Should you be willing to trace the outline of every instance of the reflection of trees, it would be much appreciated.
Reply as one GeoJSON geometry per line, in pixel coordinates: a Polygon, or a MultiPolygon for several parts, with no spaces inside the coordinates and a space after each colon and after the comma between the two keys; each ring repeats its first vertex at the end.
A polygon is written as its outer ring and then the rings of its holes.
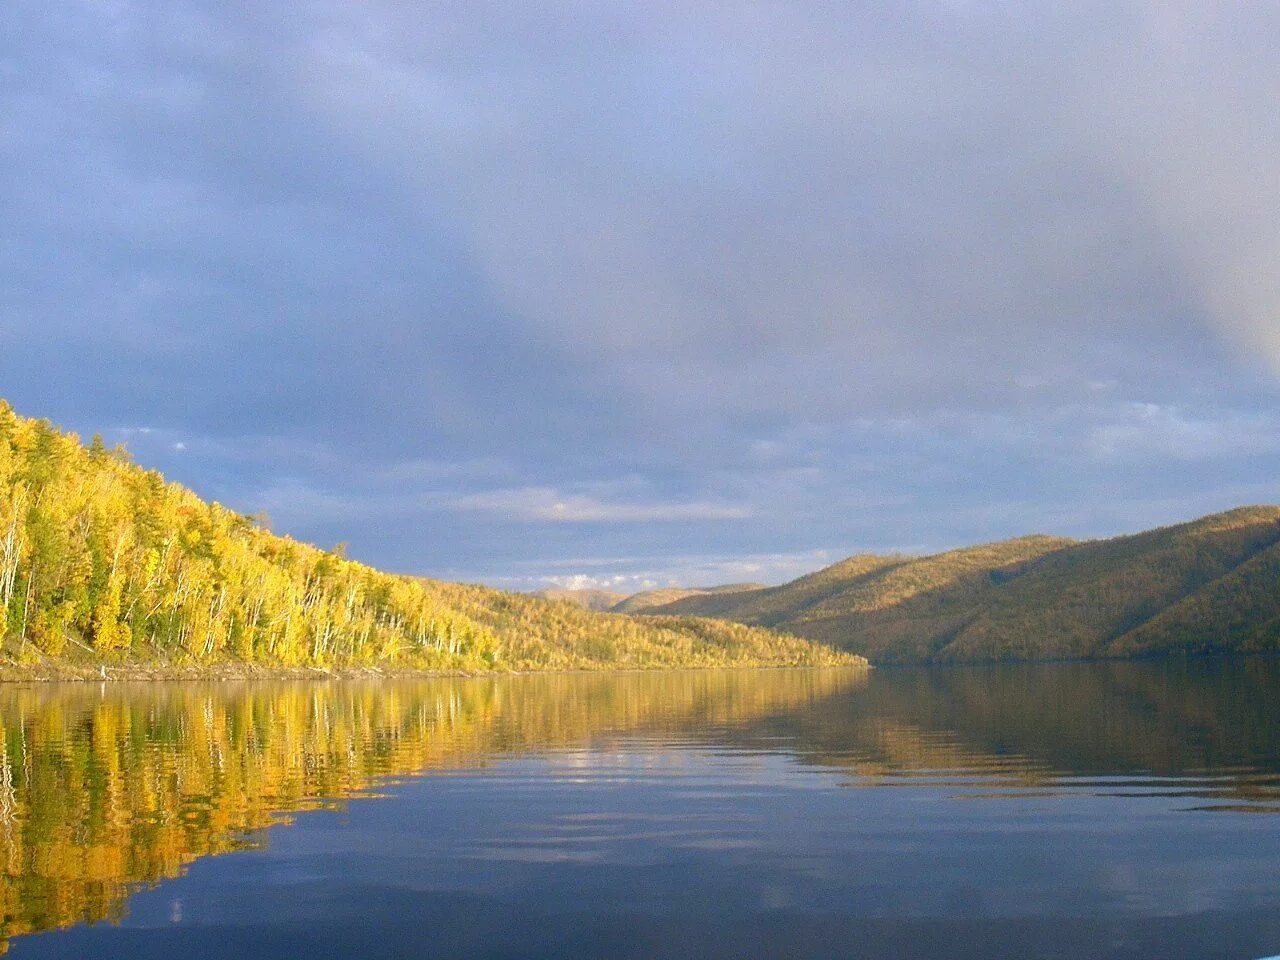
{"type": "Polygon", "coordinates": [[[1047,783],[1059,777],[1104,777],[1113,775],[1191,778],[1187,788],[1208,790],[1225,798],[1280,800],[1280,743],[1274,733],[1280,726],[1280,659],[1236,659],[950,668],[876,671],[868,688],[857,697],[833,698],[809,711],[765,720],[751,730],[791,739],[795,750],[807,761],[844,768],[865,777],[942,773],[988,774],[1022,783],[1047,783]],[[1198,785],[1195,779],[1211,773],[1223,779],[1198,785]]]}
{"type": "Polygon", "coordinates": [[[12,687],[0,690],[0,904],[4,912],[3,937],[122,915],[129,887],[175,876],[193,859],[249,846],[248,834],[303,811],[356,795],[382,777],[408,774],[436,767],[481,763],[492,754],[577,744],[596,733],[639,729],[671,730],[740,723],[772,712],[803,708],[867,678],[864,672],[783,670],[564,675],[463,680],[339,683],[12,687]]]}
{"type": "Polygon", "coordinates": [[[992,787],[1063,789],[1065,776],[1093,791],[1115,776],[1152,778],[1218,804],[1280,803],[1280,724],[1280,659],[874,671],[697,671],[374,682],[0,687],[0,902],[5,914],[3,936],[120,916],[131,887],[178,875],[191,860],[261,842],[251,834],[292,814],[363,793],[384,777],[488,762],[495,755],[571,746],[622,732],[680,733],[684,739],[793,754],[806,763],[849,772],[851,786],[888,780],[949,781],[992,787]]]}

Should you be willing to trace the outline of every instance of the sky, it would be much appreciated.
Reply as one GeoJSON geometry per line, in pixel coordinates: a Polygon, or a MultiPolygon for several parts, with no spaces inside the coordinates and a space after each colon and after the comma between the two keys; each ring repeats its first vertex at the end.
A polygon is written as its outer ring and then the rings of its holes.
{"type": "Polygon", "coordinates": [[[929,551],[1036,531],[1084,537],[1134,531],[1280,495],[1280,4],[1241,2],[663,2],[188,2],[184,0],[8,0],[0,20],[0,393],[21,412],[128,445],[136,460],[239,511],[269,513],[275,529],[393,570],[518,588],[780,582],[858,551],[929,551]]]}

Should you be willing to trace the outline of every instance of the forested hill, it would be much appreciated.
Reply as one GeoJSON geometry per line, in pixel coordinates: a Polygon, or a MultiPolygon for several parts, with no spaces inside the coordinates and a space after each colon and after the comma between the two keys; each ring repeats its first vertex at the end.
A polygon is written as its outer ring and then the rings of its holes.
{"type": "Polygon", "coordinates": [[[618,603],[626,599],[628,595],[624,593],[598,589],[547,588],[530,592],[530,596],[546,600],[563,601],[570,602],[585,609],[604,612],[609,611],[618,603]]]}
{"type": "Polygon", "coordinates": [[[1078,542],[1039,535],[927,556],[857,556],[782,586],[740,593],[689,597],[645,612],[715,617],[778,629],[842,647],[882,663],[1068,659],[1154,655],[1166,653],[1258,652],[1280,649],[1280,506],[1245,507],[1180,525],[1112,539],[1078,542]]]}
{"type": "Polygon", "coordinates": [[[640,620],[478,587],[391,575],[263,529],[252,518],[198,498],[194,493],[130,462],[123,449],[106,449],[98,439],[89,447],[45,421],[22,418],[0,400],[0,676],[54,676],[78,670],[243,667],[377,668],[416,670],[530,669],[860,663],[858,659],[800,639],[737,624],[674,617],[640,620]]]}
{"type": "Polygon", "coordinates": [[[706,587],[671,587],[651,589],[632,594],[598,589],[549,588],[532,591],[529,595],[545,599],[564,600],[586,609],[619,613],[637,613],[668,604],[687,597],[762,589],[765,585],[756,583],[740,583],[706,587]]]}
{"type": "Polygon", "coordinates": [[[623,598],[610,608],[613,612],[626,613],[636,613],[671,603],[689,596],[708,596],[722,594],[730,594],[763,588],[764,584],[752,583],[736,583],[707,587],[681,588],[661,588],[644,591],[623,598]]]}

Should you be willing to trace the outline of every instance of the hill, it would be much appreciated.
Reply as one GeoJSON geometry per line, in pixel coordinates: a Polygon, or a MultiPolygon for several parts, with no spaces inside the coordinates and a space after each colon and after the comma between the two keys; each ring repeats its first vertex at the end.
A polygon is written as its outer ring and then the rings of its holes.
{"type": "Polygon", "coordinates": [[[1167,653],[1254,652],[1280,648],[1280,506],[1245,507],[1184,524],[1111,539],[1080,542],[1038,535],[921,557],[857,556],[787,584],[727,596],[686,598],[646,612],[714,617],[782,630],[856,652],[880,663],[971,662],[1137,656],[1167,653]]]}
{"type": "Polygon", "coordinates": [[[44,421],[22,418],[0,400],[0,675],[51,676],[87,670],[183,667],[203,672],[219,666],[277,669],[489,670],[853,663],[857,660],[803,640],[747,626],[677,617],[638,620],[481,587],[422,580],[389,574],[264,529],[250,517],[198,498],[194,493],[132,463],[123,449],[109,450],[97,439],[88,447],[44,421]]]}
{"type": "Polygon", "coordinates": [[[662,588],[644,591],[625,597],[611,607],[614,613],[635,613],[668,604],[689,597],[704,597],[763,589],[763,584],[747,583],[740,583],[715,586],[686,588],[676,587],[662,588]]]}
{"type": "Polygon", "coordinates": [[[543,600],[566,601],[589,610],[604,612],[609,610],[628,597],[627,593],[595,589],[548,588],[529,592],[529,595],[543,600]]]}

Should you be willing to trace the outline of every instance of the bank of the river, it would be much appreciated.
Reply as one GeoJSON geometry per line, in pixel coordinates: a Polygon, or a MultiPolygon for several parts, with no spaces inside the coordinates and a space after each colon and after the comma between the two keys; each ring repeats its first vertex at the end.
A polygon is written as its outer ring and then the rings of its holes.
{"type": "Polygon", "coordinates": [[[731,663],[681,666],[607,666],[594,668],[457,670],[339,666],[330,668],[252,664],[240,662],[224,662],[208,664],[149,663],[129,662],[114,664],[54,661],[24,664],[0,661],[0,683],[195,681],[214,681],[326,679],[421,678],[503,676],[564,673],[586,674],[591,673],[667,672],[685,670],[872,669],[867,662],[854,660],[836,664],[735,664],[731,663]]]}

